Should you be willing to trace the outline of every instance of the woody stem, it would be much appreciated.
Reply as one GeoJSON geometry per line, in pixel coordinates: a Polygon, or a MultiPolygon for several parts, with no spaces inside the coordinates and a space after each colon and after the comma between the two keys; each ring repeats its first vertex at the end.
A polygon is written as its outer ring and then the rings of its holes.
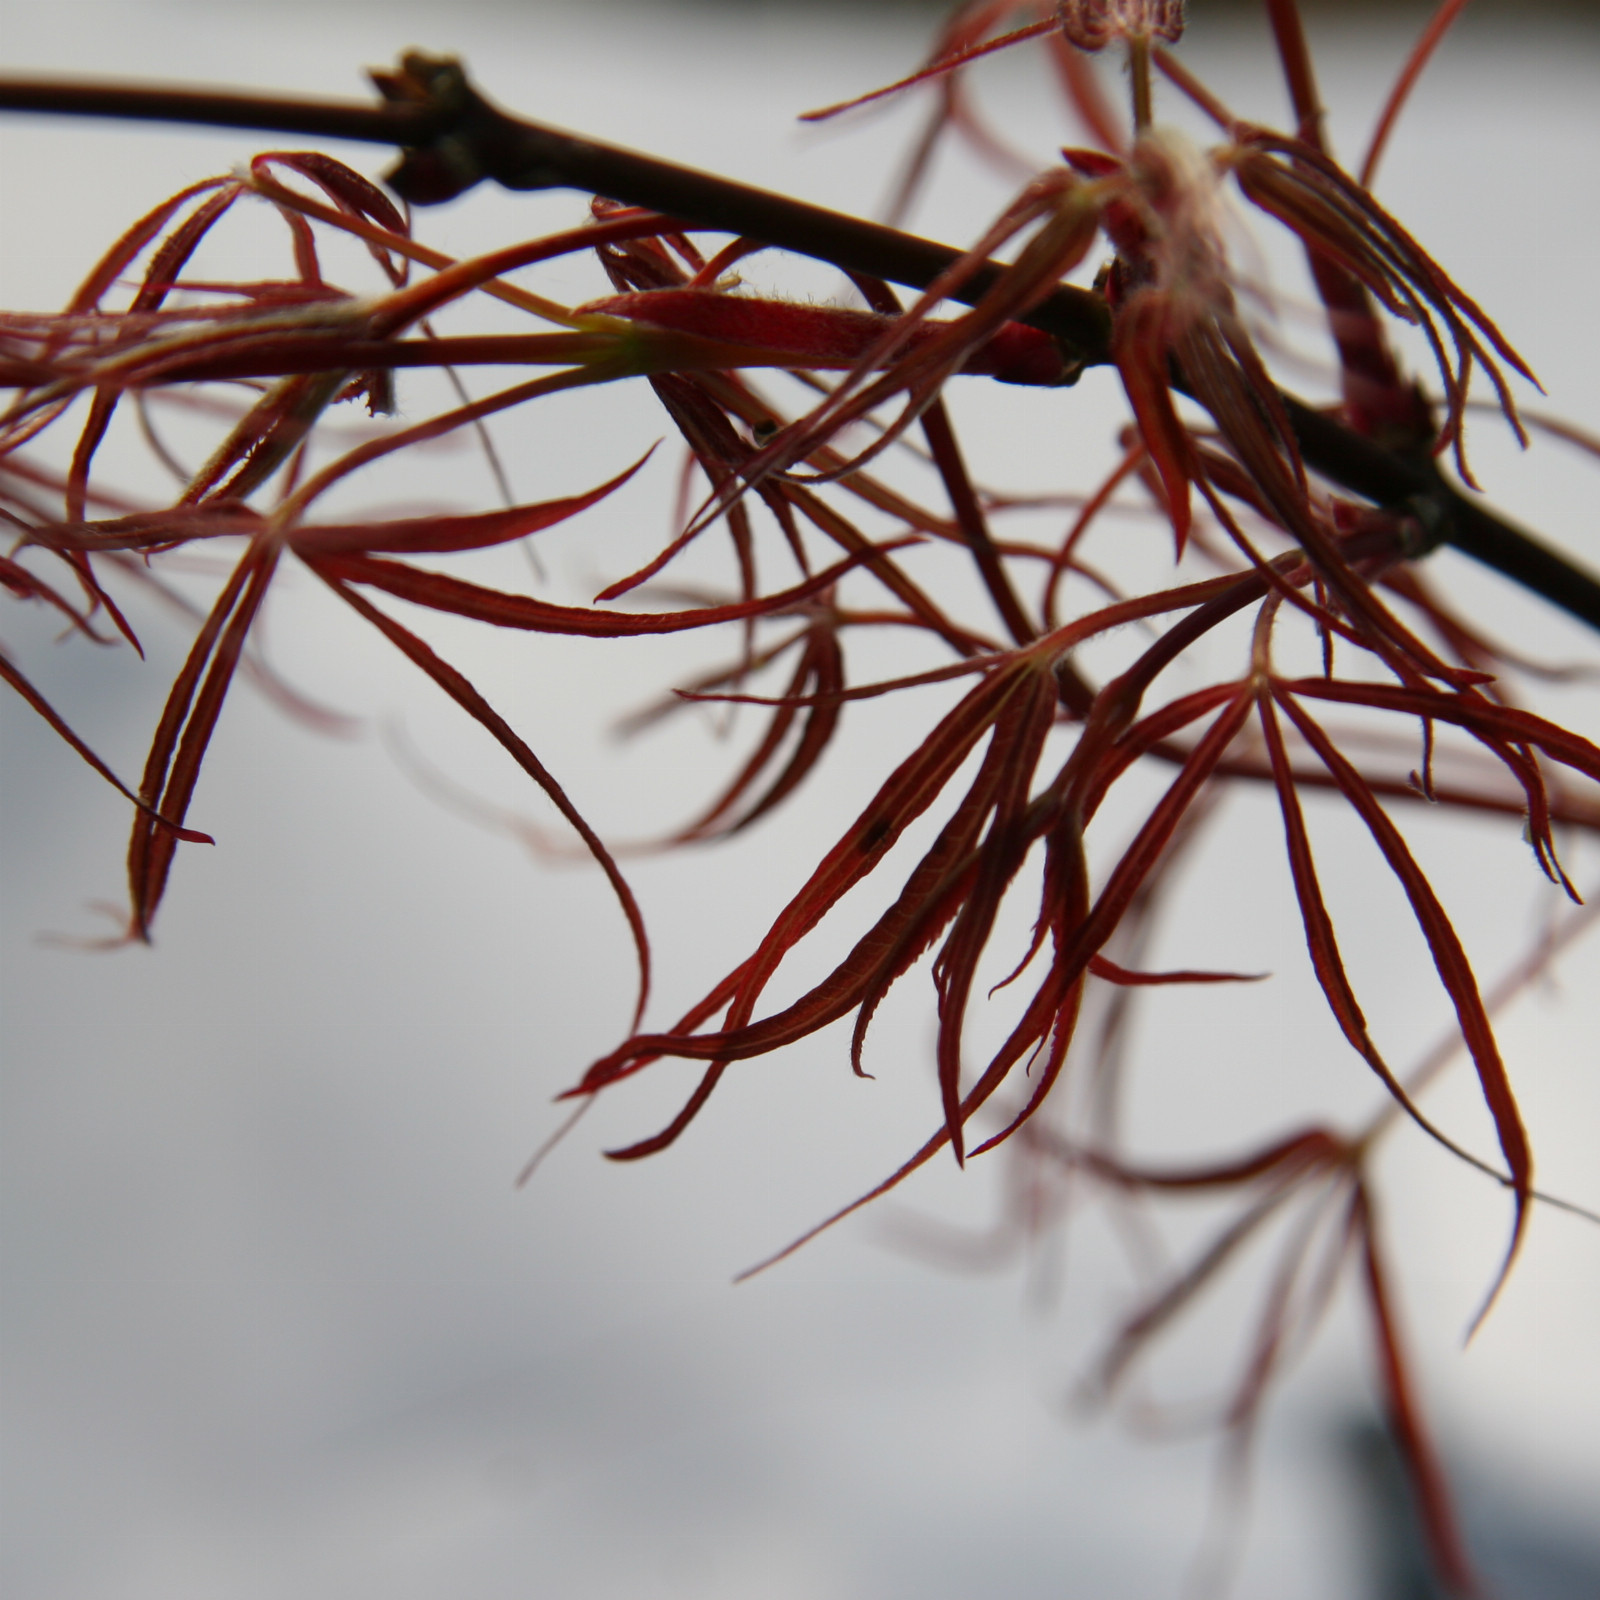
{"type": "MultiPolygon", "coordinates": [[[[963,254],[948,246],[831,210],[510,116],[477,94],[456,62],[411,54],[396,73],[373,74],[386,100],[381,106],[282,97],[0,77],[0,110],[103,116],[254,129],[401,146],[404,158],[387,181],[400,196],[420,205],[448,200],[488,178],[510,189],[573,188],[663,213],[683,226],[743,235],[858,273],[925,290],[963,254]]],[[[1432,540],[1458,548],[1600,631],[1600,580],[1448,483],[1431,460],[1387,451],[1291,395],[1282,398],[1306,464],[1340,487],[1384,507],[1422,513],[1432,540]]],[[[1106,303],[1093,292],[1062,283],[1019,319],[1055,337],[1072,368],[1109,363],[1111,320],[1106,303]]],[[[975,305],[1007,270],[993,261],[981,264],[950,297],[975,305]]]]}
{"type": "Polygon", "coordinates": [[[1133,131],[1136,137],[1152,126],[1151,45],[1149,35],[1134,33],[1127,37],[1128,59],[1132,104],[1133,131]]]}

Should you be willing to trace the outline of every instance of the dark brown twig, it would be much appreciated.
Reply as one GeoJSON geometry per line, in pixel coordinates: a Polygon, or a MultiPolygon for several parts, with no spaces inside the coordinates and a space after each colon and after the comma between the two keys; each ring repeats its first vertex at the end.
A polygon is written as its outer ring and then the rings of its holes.
{"type": "MultiPolygon", "coordinates": [[[[567,187],[660,212],[690,227],[744,235],[858,273],[925,290],[961,259],[961,251],[892,228],[511,116],[476,92],[457,61],[410,53],[397,71],[372,73],[385,101],[378,105],[129,85],[0,78],[0,110],[227,126],[399,145],[404,155],[387,180],[396,193],[416,204],[440,203],[488,178],[512,190],[567,187]]],[[[1410,512],[1419,523],[1418,554],[1444,543],[1491,567],[1587,624],[1600,630],[1600,580],[1449,483],[1430,457],[1412,458],[1382,448],[1305,403],[1285,394],[1282,401],[1307,464],[1335,484],[1382,507],[1410,512]]],[[[1061,284],[1021,318],[1060,342],[1070,375],[1110,360],[1110,315],[1100,296],[1061,284]]],[[[993,261],[981,264],[950,296],[970,306],[981,300],[1006,269],[993,261]]]]}

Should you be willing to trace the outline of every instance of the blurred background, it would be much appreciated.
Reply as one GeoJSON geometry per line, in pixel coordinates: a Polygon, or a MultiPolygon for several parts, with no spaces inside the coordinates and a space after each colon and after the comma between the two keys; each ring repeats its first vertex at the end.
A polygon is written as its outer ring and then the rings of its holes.
{"type": "MultiPolygon", "coordinates": [[[[323,738],[237,687],[190,818],[220,842],[182,855],[153,949],[90,952],[121,892],[126,807],[16,701],[0,705],[0,914],[3,1590],[18,1600],[246,1600],[347,1594],[862,1600],[1180,1595],[1220,1552],[1236,1596],[1297,1600],[1428,1594],[1372,1406],[1361,1320],[1346,1299],[1266,1415],[1249,1496],[1219,1500],[1215,1441],[1143,1439],[1125,1415],[1084,1415],[1073,1389],[1135,1291],[1102,1224],[995,1272],[944,1271],[905,1246],[910,1215],[984,1234],[1004,1205],[1002,1169],[931,1170],[899,1197],[737,1289],[730,1278],[879,1179],[923,1139],[935,1114],[922,998],[879,1029],[876,1081],[855,1081],[833,1034],[733,1075],[689,1138],[657,1160],[619,1168],[597,1152],[654,1130],[690,1079],[668,1064],[601,1104],[520,1193],[512,1180],[559,1119],[550,1099],[625,1030],[632,984],[624,927],[596,874],[541,864],[428,794],[392,753],[399,743],[488,801],[552,823],[493,750],[305,583],[289,580],[265,620],[266,651],[285,679],[360,721],[358,737],[323,738]]],[[[937,8],[914,5],[0,3],[4,68],[361,94],[361,70],[413,45],[461,55],[494,99],[529,115],[862,213],[878,208],[920,109],[804,132],[794,114],[892,80],[916,62],[937,8]]],[[[1542,1212],[1500,1309],[1461,1349],[1509,1223],[1501,1195],[1402,1133],[1385,1159],[1386,1222],[1424,1392],[1486,1567],[1509,1597],[1598,1593],[1600,1238],[1573,1218],[1542,1212]]],[[[1446,47],[1399,130],[1379,192],[1529,356],[1558,413],[1595,430],[1593,261],[1600,255],[1600,33],[1586,7],[1485,6],[1446,47]]],[[[1283,871],[1244,878],[1236,862],[1271,814],[1233,805],[1164,926],[1162,952],[1281,975],[1248,1000],[1153,999],[1134,1037],[1141,1149],[1226,1148],[1240,1123],[1359,1114],[1374,1101],[1303,975],[1283,871]]],[[[635,838],[691,811],[732,757],[713,720],[618,748],[607,726],[706,659],[689,646],[616,649],[437,632],[608,835],[635,838]]],[[[271,142],[240,135],[14,119],[0,123],[0,294],[6,307],[54,307],[116,232],[162,196],[271,142]]],[[[629,863],[660,947],[659,1019],[739,956],[876,782],[896,711],[861,705],[807,805],[719,851],[629,863]]],[[[1550,1190],[1600,1206],[1600,968],[1592,941],[1507,1017],[1503,1034],[1550,1190]]],[[[149,660],[51,644],[47,618],[7,616],[4,643],[119,772],[134,773],[187,635],[134,601],[149,660]]],[[[1513,828],[1438,820],[1412,832],[1486,975],[1514,960],[1554,907],[1513,828]]],[[[1339,913],[1370,1016],[1400,1062],[1421,1054],[1445,1020],[1404,911],[1363,854],[1339,913]]],[[[663,431],[646,397],[575,398],[503,442],[513,486],[532,499],[597,483],[663,431]]],[[[956,398],[983,477],[1087,486],[1109,458],[1114,395],[1092,379],[1055,402],[1070,459],[1041,476],[1034,416],[1000,395],[956,398]]],[[[1405,8],[1321,7],[1314,25],[1336,144],[1354,160],[1420,15],[1405,8]]],[[[1591,472],[1550,444],[1526,462],[1487,424],[1473,439],[1482,478],[1509,510],[1600,566],[1591,472]]],[[[673,470],[664,462],[546,549],[551,579],[586,594],[660,540],[673,470]]],[[[1243,114],[1282,120],[1264,25],[1250,8],[1196,1],[1185,54],[1243,114]]],[[[582,198],[481,193],[421,219],[422,237],[459,254],[577,220],[582,198]]],[[[1240,1360],[1244,1311],[1224,1296],[1153,1369],[1152,1396],[1220,1394],[1240,1360]]],[[[1039,163],[1079,135],[1054,109],[1042,70],[1019,56],[983,69],[983,101],[1039,163]]],[[[1443,555],[1437,566],[1504,633],[1553,660],[1592,658],[1592,640],[1443,555]]],[[[1006,191],[970,158],[950,155],[912,225],[956,242],[971,235],[1006,191]]],[[[385,491],[430,504],[483,469],[463,453],[385,491]]],[[[1461,1073],[1429,1105],[1484,1149],[1490,1134],[1461,1073]]],[[[1595,695],[1574,687],[1549,702],[1593,736],[1595,695]]],[[[574,265],[542,281],[573,300],[598,292],[574,265]]],[[[1596,851],[1576,847],[1568,868],[1592,883],[1596,851]]],[[[340,152],[376,175],[382,152],[340,152]]]]}

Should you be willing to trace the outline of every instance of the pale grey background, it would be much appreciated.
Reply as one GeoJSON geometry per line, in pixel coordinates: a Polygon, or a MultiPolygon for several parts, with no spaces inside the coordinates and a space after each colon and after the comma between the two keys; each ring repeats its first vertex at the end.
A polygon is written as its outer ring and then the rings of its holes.
{"type": "MultiPolygon", "coordinates": [[[[192,816],[220,845],[184,856],[154,949],[93,956],[39,940],[104,931],[88,904],[118,897],[125,808],[9,700],[4,721],[4,1588],[19,1600],[385,1596],[1104,1597],[1177,1593],[1204,1529],[1210,1447],[1148,1444],[1063,1415],[1072,1380],[1130,1292],[1095,1228],[1073,1244],[1064,1294],[1041,1310],[1018,1276],[956,1278],[892,1250],[869,1218],[736,1291],[729,1276],[879,1177],[924,1134],[933,1111],[920,998],[879,1031],[876,1083],[851,1081],[834,1036],[737,1074],[690,1140],[661,1160],[621,1170],[594,1152],[656,1126],[688,1078],[673,1067],[602,1106],[523,1194],[510,1181],[554,1118],[548,1099],[624,1027],[629,996],[621,924],[594,874],[535,867],[510,843],[449,816],[398,773],[378,738],[328,743],[238,690],[192,816]]],[[[795,133],[791,113],[894,77],[918,51],[917,17],[627,7],[0,5],[0,56],[7,67],[210,80],[342,94],[407,44],[458,51],[501,102],[593,133],[865,211],[914,118],[872,123],[846,139],[795,133]]],[[[1528,353],[1560,411],[1595,428],[1593,262],[1600,247],[1595,33],[1497,33],[1447,53],[1402,128],[1381,191],[1528,353]]],[[[1458,1343],[1505,1237],[1503,1200],[1402,1136],[1389,1215],[1428,1400],[1479,1498],[1576,1521],[1600,1492],[1600,1240],[1570,1219],[1541,1215],[1502,1308],[1465,1354],[1458,1343]]],[[[1282,973],[1239,1014],[1192,995],[1156,1002],[1139,1039],[1139,1132],[1153,1150],[1322,1107],[1354,1114],[1373,1097],[1315,1009],[1277,861],[1242,883],[1234,865],[1272,814],[1245,805],[1226,821],[1162,948],[1282,973]]],[[[31,122],[0,126],[0,290],[7,305],[51,304],[112,230],[180,183],[243,158],[261,139],[31,122]]],[[[692,731],[619,753],[593,726],[695,659],[440,632],[604,827],[636,834],[658,799],[687,814],[718,748],[692,731]]],[[[1329,1431],[1367,1392],[1357,1321],[1346,1305],[1268,1419],[1236,1593],[1313,1600],[1353,1593],[1352,1531],[1329,1456],[1329,1431]]],[[[661,942],[659,1018],[739,952],[870,784],[895,714],[861,707],[817,806],[722,853],[632,867],[661,942]]],[[[541,814],[501,761],[304,583],[287,583],[267,622],[272,654],[290,678],[376,724],[397,715],[432,758],[484,795],[541,814]]],[[[1566,960],[1559,991],[1519,1009],[1504,1031],[1551,1188],[1597,1204],[1596,950],[1566,960]]],[[[1513,828],[1446,824],[1418,836],[1488,973],[1512,956],[1549,904],[1513,828]]],[[[1341,911],[1372,1018],[1403,1061],[1433,1038],[1444,1008],[1366,856],[1341,911]]],[[[37,672],[86,735],[132,773],[180,644],[150,616],[148,665],[64,648],[37,672]]],[[[514,482],[529,495],[597,482],[661,430],[650,414],[579,403],[510,454],[514,482]]],[[[1555,446],[1524,465],[1483,427],[1478,460],[1507,505],[1599,564],[1592,479],[1555,446]]],[[[459,251],[579,215],[580,201],[480,195],[424,221],[423,235],[459,251]]],[[[551,557],[573,585],[616,570],[597,529],[640,551],[659,533],[665,469],[551,557]]],[[[1333,35],[1324,67],[1348,154],[1384,88],[1371,43],[1333,35]]],[[[1197,61],[1246,113],[1280,116],[1276,90],[1253,89],[1261,30],[1192,40],[1197,61]]],[[[1177,1341],[1162,1382],[1181,1394],[1224,1382],[1237,1332],[1220,1316],[1177,1341]]],[[[997,1195],[994,1173],[936,1171],[903,1202],[982,1227],[997,1195]]],[[[999,195],[959,160],[916,224],[951,238],[975,227],[999,195]]],[[[1062,139],[1024,63],[997,64],[990,82],[1039,161],[1062,139]]],[[[1509,631],[1568,658],[1588,642],[1466,572],[1509,631]]],[[[1031,447],[1002,403],[981,448],[996,475],[1031,447]]],[[[1487,1146],[1464,1080],[1435,1097],[1440,1114],[1487,1146]]],[[[39,662],[51,625],[7,617],[5,642],[39,662]]],[[[1092,418],[1081,474],[1083,484],[1106,448],[1092,418]]],[[[1593,733],[1592,698],[1567,711],[1593,733]]]]}

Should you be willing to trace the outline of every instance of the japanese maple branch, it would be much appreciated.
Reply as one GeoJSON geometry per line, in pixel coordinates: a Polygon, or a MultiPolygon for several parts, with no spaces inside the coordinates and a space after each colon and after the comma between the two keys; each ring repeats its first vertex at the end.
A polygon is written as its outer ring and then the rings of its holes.
{"type": "MultiPolygon", "coordinates": [[[[0,77],[0,110],[103,116],[245,128],[399,145],[404,155],[387,182],[399,195],[416,204],[443,203],[488,178],[511,190],[571,188],[660,212],[688,227],[743,235],[859,273],[925,289],[961,258],[956,249],[872,222],[511,116],[484,100],[455,61],[411,53],[397,72],[374,72],[383,105],[131,86],[0,77]]],[[[1408,456],[1383,449],[1302,401],[1282,396],[1306,463],[1338,486],[1384,507],[1408,511],[1423,525],[1422,549],[1448,543],[1600,630],[1600,580],[1463,493],[1443,476],[1430,456],[1408,456]]],[[[1110,360],[1110,315],[1102,298],[1090,291],[1061,284],[1020,319],[1058,340],[1070,374],[1110,360]]],[[[1006,271],[1001,263],[986,262],[951,297],[975,305],[1006,271]]]]}

